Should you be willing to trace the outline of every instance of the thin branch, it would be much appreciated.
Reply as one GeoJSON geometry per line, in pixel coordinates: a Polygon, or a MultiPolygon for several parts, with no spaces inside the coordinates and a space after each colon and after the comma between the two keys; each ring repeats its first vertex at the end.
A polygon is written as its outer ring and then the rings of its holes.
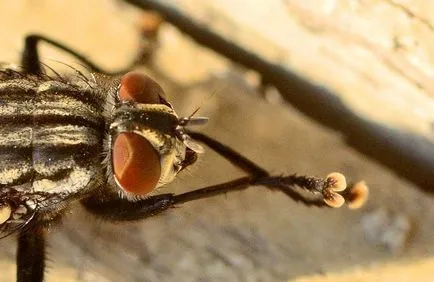
{"type": "Polygon", "coordinates": [[[344,136],[348,144],[357,150],[375,160],[387,166],[397,174],[416,184],[423,190],[430,193],[434,193],[434,145],[425,137],[399,131],[364,119],[357,115],[348,108],[339,97],[311,83],[300,76],[284,67],[266,60],[256,54],[245,49],[215,33],[202,24],[197,23],[177,9],[161,1],[153,0],[124,0],[143,9],[157,11],[170,23],[189,36],[196,42],[245,67],[257,71],[262,76],[264,81],[275,86],[280,92],[283,98],[303,113],[321,124],[338,131],[344,136]]]}

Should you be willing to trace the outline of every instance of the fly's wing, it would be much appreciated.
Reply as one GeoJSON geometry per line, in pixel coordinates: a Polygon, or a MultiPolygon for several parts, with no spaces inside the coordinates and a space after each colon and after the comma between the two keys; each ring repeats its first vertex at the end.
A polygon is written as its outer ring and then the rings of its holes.
{"type": "Polygon", "coordinates": [[[26,225],[30,223],[35,216],[37,212],[41,202],[46,200],[44,195],[38,194],[21,192],[14,189],[10,189],[3,187],[0,190],[0,239],[5,237],[19,230],[23,229],[26,225]]]}

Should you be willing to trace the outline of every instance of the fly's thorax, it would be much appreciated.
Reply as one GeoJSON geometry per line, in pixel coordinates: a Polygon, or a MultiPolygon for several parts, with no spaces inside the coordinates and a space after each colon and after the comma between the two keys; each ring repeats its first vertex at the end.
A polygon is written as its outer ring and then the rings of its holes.
{"type": "Polygon", "coordinates": [[[51,80],[40,84],[37,90],[35,102],[35,108],[32,113],[33,121],[32,146],[32,160],[34,170],[37,174],[34,178],[32,187],[34,191],[57,193],[67,193],[71,195],[82,194],[93,188],[94,180],[103,178],[103,171],[101,167],[101,158],[105,124],[103,114],[103,104],[98,91],[98,86],[90,81],[69,83],[62,81],[51,80]]]}
{"type": "Polygon", "coordinates": [[[5,236],[29,223],[36,215],[40,221],[43,214],[49,220],[59,211],[65,208],[73,200],[88,195],[94,189],[100,187],[105,179],[104,169],[101,163],[103,152],[103,142],[106,131],[104,113],[104,103],[109,87],[102,88],[96,81],[84,77],[68,79],[57,75],[51,76],[44,74],[26,74],[10,69],[0,69],[0,160],[0,231],[0,237],[5,236]]]}
{"type": "Polygon", "coordinates": [[[104,174],[101,165],[101,155],[103,151],[103,142],[105,127],[103,112],[104,103],[95,81],[73,81],[57,76],[23,74],[13,70],[0,70],[0,121],[0,156],[2,160],[0,164],[0,194],[5,193],[7,188],[18,190],[27,195],[40,193],[76,195],[85,193],[92,186],[94,179],[103,179],[104,174]]]}

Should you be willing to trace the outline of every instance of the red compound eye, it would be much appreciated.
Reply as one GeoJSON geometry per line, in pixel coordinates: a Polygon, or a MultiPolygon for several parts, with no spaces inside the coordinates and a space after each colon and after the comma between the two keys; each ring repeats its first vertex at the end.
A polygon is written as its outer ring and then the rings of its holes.
{"type": "MultiPolygon", "coordinates": [[[[161,167],[159,154],[147,140],[143,137],[134,133],[125,133],[118,134],[113,144],[112,153],[113,170],[116,178],[121,187],[127,191],[139,195],[143,195],[152,191],[156,186],[160,177],[161,171],[161,167]]],[[[145,75],[135,72],[131,72],[124,75],[121,81],[119,96],[120,100],[132,100],[141,103],[155,104],[160,103],[159,95],[163,94],[162,88],[154,81],[145,75]]]]}
{"type": "Polygon", "coordinates": [[[163,90],[160,85],[153,80],[149,77],[140,73],[136,72],[129,72],[123,76],[121,80],[121,84],[119,94],[119,99],[124,100],[131,100],[139,103],[156,104],[160,104],[160,96],[163,96],[163,90]]]}
{"type": "Polygon", "coordinates": [[[112,154],[113,167],[116,179],[123,189],[134,194],[143,195],[152,191],[156,186],[160,177],[161,171],[160,159],[158,154],[149,142],[143,137],[133,133],[122,133],[117,136],[113,146],[113,156],[112,154]]]}

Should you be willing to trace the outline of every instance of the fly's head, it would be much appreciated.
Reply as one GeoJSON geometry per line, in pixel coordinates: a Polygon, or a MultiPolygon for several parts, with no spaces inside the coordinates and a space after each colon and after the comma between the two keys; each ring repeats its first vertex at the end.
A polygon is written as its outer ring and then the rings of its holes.
{"type": "Polygon", "coordinates": [[[173,181],[178,173],[196,161],[198,153],[203,151],[202,147],[191,140],[184,130],[184,126],[204,123],[207,119],[201,118],[179,118],[170,104],[162,97],[163,91],[159,85],[147,76],[133,72],[123,75],[114,100],[114,104],[111,114],[111,120],[109,126],[110,137],[109,144],[109,168],[117,186],[128,195],[139,196],[149,194],[155,189],[173,181]]]}

